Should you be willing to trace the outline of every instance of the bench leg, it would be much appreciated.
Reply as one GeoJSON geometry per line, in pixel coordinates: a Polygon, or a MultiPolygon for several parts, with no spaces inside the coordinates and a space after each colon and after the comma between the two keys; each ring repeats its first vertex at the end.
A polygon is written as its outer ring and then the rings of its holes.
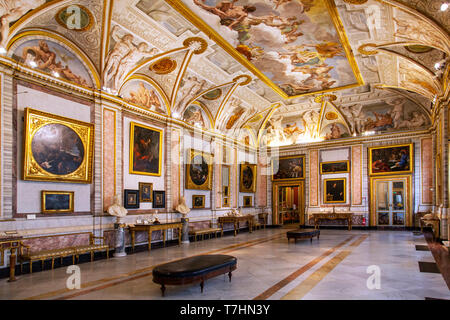
{"type": "Polygon", "coordinates": [[[75,264],[75,255],[72,256],[73,264],[74,266],[75,264]]]}
{"type": "Polygon", "coordinates": [[[231,270],[228,274],[229,280],[229,282],[231,282],[232,274],[231,270]]]}
{"type": "Polygon", "coordinates": [[[109,259],[109,249],[107,249],[106,252],[107,259],[109,259]]]}
{"type": "Polygon", "coordinates": [[[163,298],[165,295],[165,286],[166,285],[162,284],[160,290],[161,288],[162,296],[163,298]]]}
{"type": "Polygon", "coordinates": [[[33,271],[33,269],[32,265],[33,261],[31,259],[30,261],[30,273],[34,272],[33,271]]]}
{"type": "Polygon", "coordinates": [[[43,271],[44,269],[44,260],[41,260],[41,265],[43,271]]]}
{"type": "Polygon", "coordinates": [[[53,256],[52,258],[52,271],[54,268],[54,262],[55,258],[53,256]]]}
{"type": "Polygon", "coordinates": [[[204,285],[204,281],[202,280],[200,284],[201,289],[201,293],[203,293],[204,285]]]}
{"type": "Polygon", "coordinates": [[[95,252],[91,251],[91,262],[93,262],[94,258],[94,253],[95,252]]]}

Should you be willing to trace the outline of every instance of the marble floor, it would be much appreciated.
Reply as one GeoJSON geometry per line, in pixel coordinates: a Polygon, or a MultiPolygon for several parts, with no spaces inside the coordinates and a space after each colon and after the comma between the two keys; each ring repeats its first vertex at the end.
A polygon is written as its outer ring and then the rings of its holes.
{"type": "Polygon", "coordinates": [[[288,228],[259,230],[252,233],[242,232],[235,237],[230,236],[185,244],[135,253],[122,258],[113,258],[79,264],[81,272],[81,288],[70,290],[66,285],[69,275],[66,267],[29,274],[19,275],[18,281],[10,283],[5,279],[0,279],[0,299],[66,299],[91,300],[110,299],[117,300],[169,299],[253,300],[275,300],[374,299],[402,299],[423,300],[427,298],[450,299],[450,291],[441,274],[420,272],[418,261],[435,262],[431,251],[417,251],[415,245],[428,245],[423,235],[415,235],[409,231],[321,230],[320,240],[301,240],[288,243],[286,236],[288,228]],[[194,255],[216,253],[237,256],[238,264],[230,283],[225,275],[207,280],[202,295],[199,285],[167,286],[166,297],[161,297],[160,286],[152,282],[152,270],[156,265],[194,255]],[[373,270],[379,271],[379,288],[375,286],[373,270]],[[368,288],[368,278],[372,288],[368,288]],[[370,265],[372,272],[368,273],[370,265]]]}

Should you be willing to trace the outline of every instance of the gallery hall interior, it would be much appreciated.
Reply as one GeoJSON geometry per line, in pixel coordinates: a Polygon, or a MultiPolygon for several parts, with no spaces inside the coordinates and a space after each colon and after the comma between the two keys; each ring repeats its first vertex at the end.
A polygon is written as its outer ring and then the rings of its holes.
{"type": "Polygon", "coordinates": [[[450,174],[449,170],[450,134],[450,1],[439,0],[0,0],[0,299],[23,304],[23,300],[145,301],[163,303],[247,300],[247,314],[264,303],[301,300],[450,300],[450,174]]]}

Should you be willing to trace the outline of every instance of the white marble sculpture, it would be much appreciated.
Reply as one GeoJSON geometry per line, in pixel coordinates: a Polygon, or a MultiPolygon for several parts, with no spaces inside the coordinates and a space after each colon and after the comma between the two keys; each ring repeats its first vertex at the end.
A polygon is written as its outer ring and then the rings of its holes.
{"type": "Polygon", "coordinates": [[[190,208],[186,205],[186,201],[184,196],[183,195],[180,199],[180,201],[176,208],[177,211],[183,215],[184,218],[190,211],[190,208]]]}
{"type": "Polygon", "coordinates": [[[15,21],[19,19],[29,11],[34,9],[42,5],[47,1],[43,0],[7,0],[5,1],[0,1],[0,30],[1,38],[0,47],[6,48],[10,30],[10,24],[15,21]]]}
{"type": "Polygon", "coordinates": [[[120,223],[121,218],[125,217],[129,211],[120,205],[119,195],[117,194],[115,194],[113,199],[113,203],[110,207],[109,206],[107,211],[110,215],[118,217],[117,218],[117,223],[120,223]]]}

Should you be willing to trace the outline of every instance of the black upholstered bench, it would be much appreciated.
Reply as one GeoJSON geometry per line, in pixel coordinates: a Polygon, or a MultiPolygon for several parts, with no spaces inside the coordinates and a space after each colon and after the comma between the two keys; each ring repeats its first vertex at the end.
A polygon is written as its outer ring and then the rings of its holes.
{"type": "Polygon", "coordinates": [[[229,281],[231,281],[232,272],[237,268],[237,260],[235,257],[227,255],[200,255],[160,265],[153,269],[153,282],[161,285],[162,296],[165,296],[165,285],[182,285],[191,283],[200,282],[201,291],[203,294],[204,281],[210,278],[223,274],[228,273],[229,281]]]}
{"type": "Polygon", "coordinates": [[[289,231],[287,233],[288,242],[292,237],[296,243],[297,238],[298,239],[310,239],[311,243],[313,237],[317,236],[318,240],[320,236],[320,230],[318,229],[299,229],[295,230],[289,231]]]}

